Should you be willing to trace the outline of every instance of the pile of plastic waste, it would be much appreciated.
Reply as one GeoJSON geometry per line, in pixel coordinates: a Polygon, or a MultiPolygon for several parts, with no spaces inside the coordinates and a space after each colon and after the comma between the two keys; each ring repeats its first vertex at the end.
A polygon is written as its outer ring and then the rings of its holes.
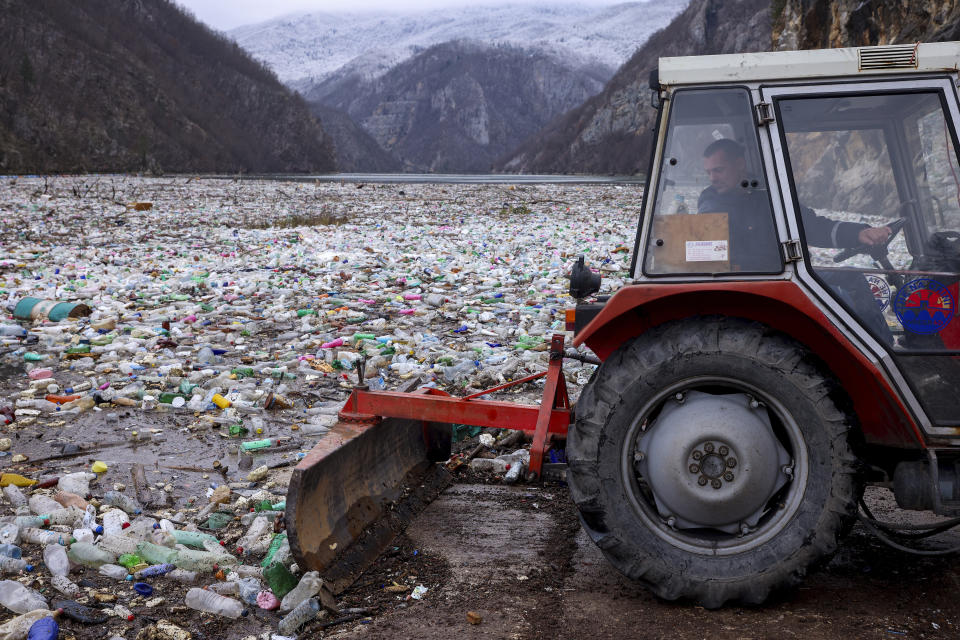
{"type": "MultiPolygon", "coordinates": [[[[263,630],[243,614],[253,608],[273,612],[274,632],[285,635],[337,607],[316,575],[298,573],[281,528],[288,469],[331,427],[349,390],[362,379],[373,389],[394,388],[409,378],[444,388],[487,387],[547,369],[550,334],[564,331],[564,310],[571,305],[565,275],[579,254],[604,275],[603,293],[620,287],[626,275],[639,204],[639,187],[614,185],[367,185],[199,179],[80,176],[0,178],[0,483],[6,498],[0,511],[0,603],[33,625],[54,617],[63,625],[105,619],[119,637],[135,638],[143,610],[173,626],[184,608],[237,619],[252,634],[263,630]]],[[[564,365],[573,395],[594,369],[574,360],[564,365]]],[[[540,393],[535,386],[526,392],[533,403],[540,393]]]]}

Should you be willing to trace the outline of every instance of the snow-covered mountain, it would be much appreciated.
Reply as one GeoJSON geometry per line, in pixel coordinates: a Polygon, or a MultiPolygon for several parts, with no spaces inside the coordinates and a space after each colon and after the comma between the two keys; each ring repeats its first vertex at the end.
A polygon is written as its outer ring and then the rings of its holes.
{"type": "Polygon", "coordinates": [[[435,9],[414,11],[346,13],[299,13],[231,30],[228,34],[244,48],[273,69],[284,83],[301,90],[308,89],[350,62],[351,71],[375,78],[425,48],[444,42],[466,38],[490,44],[507,43],[545,52],[579,65],[594,64],[608,68],[611,74],[657,30],[664,27],[687,6],[690,0],[648,0],[604,6],[581,4],[512,4],[435,9]]]}

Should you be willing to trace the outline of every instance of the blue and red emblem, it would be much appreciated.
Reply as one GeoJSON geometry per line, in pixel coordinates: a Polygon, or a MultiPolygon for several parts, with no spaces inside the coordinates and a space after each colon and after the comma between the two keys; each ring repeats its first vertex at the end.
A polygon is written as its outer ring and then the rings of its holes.
{"type": "Polygon", "coordinates": [[[948,325],[953,318],[956,308],[956,302],[947,288],[938,282],[928,278],[918,278],[902,286],[898,291],[893,304],[897,316],[905,329],[915,333],[924,334],[938,333],[948,325]]]}

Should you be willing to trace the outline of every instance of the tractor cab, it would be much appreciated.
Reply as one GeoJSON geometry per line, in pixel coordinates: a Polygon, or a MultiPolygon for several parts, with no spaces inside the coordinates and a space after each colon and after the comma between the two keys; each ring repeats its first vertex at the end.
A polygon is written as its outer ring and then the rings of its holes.
{"type": "Polygon", "coordinates": [[[960,321],[955,321],[960,275],[960,166],[957,159],[957,62],[960,58],[960,43],[937,43],[906,46],[662,59],[658,75],[650,80],[660,104],[658,136],[637,239],[633,275],[637,283],[672,283],[680,281],[789,280],[798,283],[834,325],[882,367],[930,435],[953,435],[960,424],[960,407],[951,391],[960,386],[960,321]]]}

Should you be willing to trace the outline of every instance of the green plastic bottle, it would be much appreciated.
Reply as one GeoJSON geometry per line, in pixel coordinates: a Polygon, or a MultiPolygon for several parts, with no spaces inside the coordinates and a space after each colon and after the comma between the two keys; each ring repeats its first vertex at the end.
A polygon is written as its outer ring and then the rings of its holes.
{"type": "Polygon", "coordinates": [[[267,448],[273,445],[273,441],[270,439],[263,439],[261,440],[245,442],[241,444],[241,448],[246,451],[258,450],[259,449],[267,448]]]}

